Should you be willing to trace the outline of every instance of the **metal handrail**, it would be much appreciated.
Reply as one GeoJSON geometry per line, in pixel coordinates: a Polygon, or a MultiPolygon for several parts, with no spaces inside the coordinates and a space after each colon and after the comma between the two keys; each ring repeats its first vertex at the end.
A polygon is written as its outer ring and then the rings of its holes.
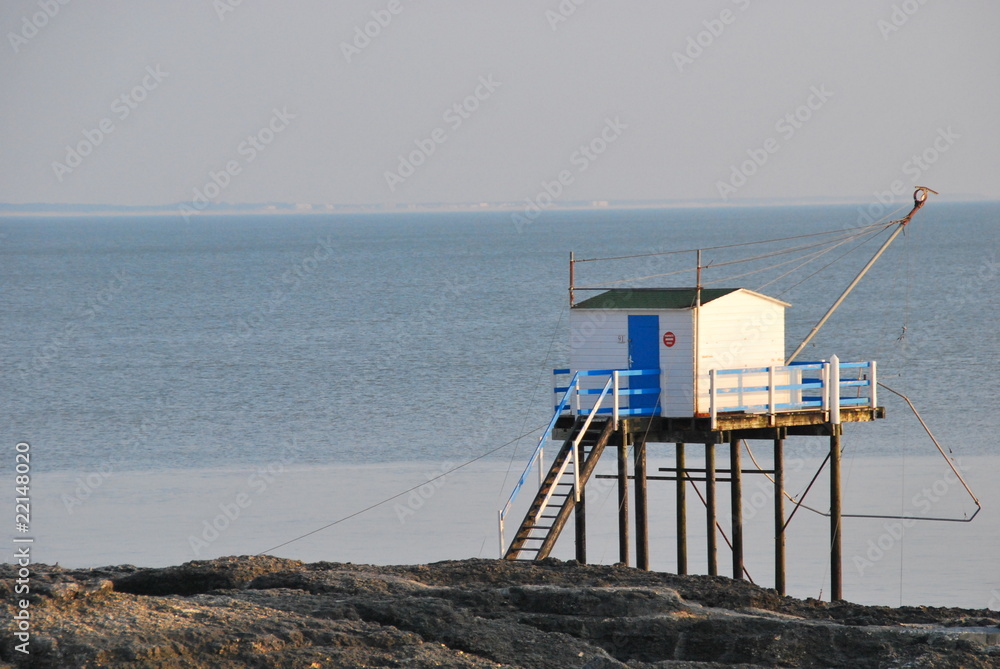
{"type": "MultiPolygon", "coordinates": [[[[605,398],[613,384],[613,379],[609,379],[606,383],[601,394],[584,422],[572,444],[574,471],[574,499],[578,502],[580,498],[579,479],[579,446],[583,436],[597,413],[598,408],[605,398]]],[[[542,515],[555,491],[554,485],[546,495],[538,509],[537,515],[542,515]]],[[[561,479],[572,459],[566,458],[555,476],[555,481],[561,479]]],[[[501,545],[503,540],[501,535],[501,545]]]]}
{"type": "MultiPolygon", "coordinates": [[[[545,430],[542,434],[523,472],[511,493],[506,503],[499,512],[500,557],[502,557],[506,550],[504,538],[504,521],[516,497],[526,481],[531,468],[542,452],[545,444],[549,439],[558,419],[569,403],[574,389],[578,384],[579,371],[571,380],[555,410],[553,416],[545,430]]],[[[541,473],[541,464],[538,465],[541,473]]],[[[558,372],[562,370],[554,370],[558,372]]]]}
{"type": "MultiPolygon", "coordinates": [[[[563,390],[563,394],[556,406],[551,420],[539,439],[535,449],[505,504],[498,513],[498,520],[501,558],[505,552],[504,528],[505,520],[520,490],[526,482],[532,466],[538,461],[540,486],[544,476],[540,458],[546,443],[550,438],[558,419],[569,406],[575,394],[576,404],[579,404],[580,395],[600,394],[589,413],[583,427],[574,443],[574,459],[577,465],[576,470],[578,478],[578,446],[584,432],[598,413],[607,412],[608,408],[601,410],[600,406],[610,390],[613,397],[613,405],[610,409],[616,427],[620,413],[632,413],[627,410],[622,411],[619,406],[621,396],[641,393],[628,389],[621,389],[619,385],[619,377],[659,374],[659,370],[609,370],[581,370],[574,373],[568,385],[557,390],[563,390]],[[610,377],[602,390],[594,389],[579,389],[580,377],[605,376],[610,377]]],[[[568,374],[571,370],[566,369],[554,369],[554,375],[568,374]]],[[[582,414],[578,406],[573,406],[573,415],[582,414]]],[[[568,459],[559,475],[560,477],[568,464],[568,459]]],[[[549,496],[543,503],[542,509],[548,503],[549,496]]],[[[577,494],[579,494],[579,486],[577,477],[577,494]]]]}

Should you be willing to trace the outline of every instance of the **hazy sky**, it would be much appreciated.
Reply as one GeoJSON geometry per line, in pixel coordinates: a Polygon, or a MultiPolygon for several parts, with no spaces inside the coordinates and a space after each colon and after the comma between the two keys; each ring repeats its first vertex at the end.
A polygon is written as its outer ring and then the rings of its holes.
{"type": "Polygon", "coordinates": [[[838,0],[702,0],[695,2],[580,0],[371,0],[341,1],[186,0],[166,2],[6,0],[0,10],[0,120],[0,202],[164,204],[192,201],[198,192],[212,202],[388,203],[522,201],[550,190],[557,200],[694,199],[738,202],[747,198],[848,196],[870,201],[876,192],[925,184],[945,194],[972,194],[1000,200],[1000,3],[995,0],[838,0]]]}

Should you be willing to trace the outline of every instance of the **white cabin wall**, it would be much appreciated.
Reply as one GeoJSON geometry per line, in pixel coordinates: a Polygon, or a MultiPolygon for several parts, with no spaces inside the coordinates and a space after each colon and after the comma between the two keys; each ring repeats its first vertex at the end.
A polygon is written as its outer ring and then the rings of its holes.
{"type": "MultiPolygon", "coordinates": [[[[570,331],[570,364],[571,374],[581,370],[614,369],[628,369],[627,314],[618,310],[580,309],[570,311],[569,319],[570,331]]],[[[581,379],[581,388],[589,388],[602,387],[606,380],[601,380],[598,376],[581,379]]],[[[597,396],[585,396],[581,402],[581,408],[591,408],[597,396]]],[[[563,379],[563,384],[570,379],[563,379]]]]}
{"type": "MultiPolygon", "coordinates": [[[[784,306],[771,300],[744,293],[734,293],[713,301],[701,307],[699,326],[700,336],[699,350],[698,413],[708,413],[709,370],[783,365],[785,357],[784,306]]],[[[788,401],[787,398],[776,398],[780,401],[788,401]]]]}
{"type": "Polygon", "coordinates": [[[694,405],[692,388],[693,384],[694,339],[693,324],[693,312],[687,308],[682,310],[666,310],[658,312],[660,316],[661,404],[661,415],[669,417],[688,417],[693,415],[694,405]],[[666,347],[662,340],[664,332],[673,332],[676,339],[674,346],[666,347]]]}

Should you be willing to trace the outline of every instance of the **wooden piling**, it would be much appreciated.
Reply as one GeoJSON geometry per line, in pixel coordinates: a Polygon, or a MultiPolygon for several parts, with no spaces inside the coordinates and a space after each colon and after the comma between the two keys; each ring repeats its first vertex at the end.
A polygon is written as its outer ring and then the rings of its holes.
{"type": "Polygon", "coordinates": [[[842,540],[841,531],[842,509],[841,472],[841,444],[842,424],[831,424],[830,451],[830,464],[831,490],[830,494],[831,550],[831,601],[839,601],[843,599],[842,567],[842,540]]]}
{"type": "Polygon", "coordinates": [[[636,544],[636,564],[639,569],[648,570],[649,566],[648,520],[647,507],[647,481],[646,458],[646,443],[643,438],[633,446],[634,466],[635,498],[636,544]]]}
{"type": "Polygon", "coordinates": [[[784,473],[783,450],[783,439],[779,438],[774,439],[774,496],[775,550],[775,589],[779,595],[784,595],[786,586],[785,568],[786,564],[784,525],[784,473]]]}
{"type": "Polygon", "coordinates": [[[715,455],[715,443],[707,443],[706,448],[706,463],[705,467],[707,532],[708,574],[712,576],[718,575],[717,554],[716,506],[715,455]]]}
{"type": "Polygon", "coordinates": [[[628,463],[627,454],[629,438],[624,431],[620,435],[617,461],[618,469],[618,515],[619,537],[619,562],[628,567],[630,560],[629,513],[628,486],[628,463]]]}
{"type": "Polygon", "coordinates": [[[576,560],[581,564],[586,564],[587,560],[586,553],[586,488],[582,485],[579,496],[579,501],[577,501],[574,509],[575,517],[575,528],[576,560]]]}
{"type": "Polygon", "coordinates": [[[731,516],[731,535],[732,549],[733,579],[742,580],[744,563],[743,546],[742,499],[741,440],[733,437],[730,442],[731,516]]]}
{"type": "Polygon", "coordinates": [[[675,455],[676,465],[676,516],[677,520],[676,533],[677,557],[677,574],[687,574],[687,545],[686,538],[687,532],[686,513],[685,443],[677,443],[675,455]]]}

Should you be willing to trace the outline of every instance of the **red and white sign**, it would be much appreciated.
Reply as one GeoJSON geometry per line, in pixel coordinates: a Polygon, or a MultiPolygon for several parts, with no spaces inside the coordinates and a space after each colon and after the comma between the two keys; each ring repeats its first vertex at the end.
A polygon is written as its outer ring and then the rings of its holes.
{"type": "Polygon", "coordinates": [[[664,333],[662,340],[665,347],[673,347],[676,342],[676,335],[672,332],[668,331],[664,333]]]}

